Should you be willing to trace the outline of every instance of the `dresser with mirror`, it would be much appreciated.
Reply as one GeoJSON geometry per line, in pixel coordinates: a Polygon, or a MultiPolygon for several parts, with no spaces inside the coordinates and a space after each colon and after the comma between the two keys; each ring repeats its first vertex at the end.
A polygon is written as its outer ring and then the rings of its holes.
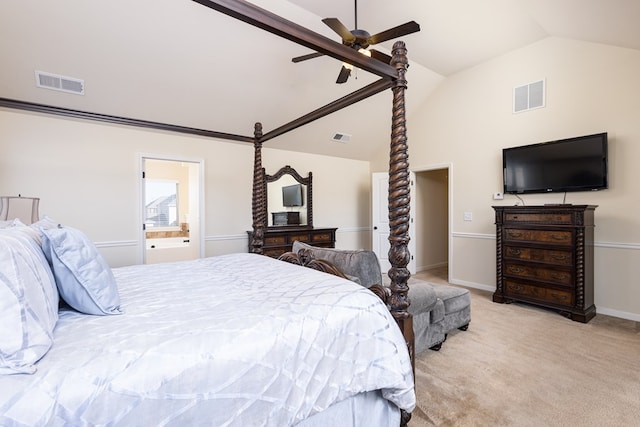
{"type": "MultiPolygon", "coordinates": [[[[267,174],[263,168],[266,201],[264,214],[268,225],[264,232],[263,254],[272,257],[277,257],[292,250],[293,242],[297,240],[314,246],[331,248],[335,247],[335,236],[337,228],[317,228],[313,226],[313,194],[312,175],[310,171],[307,177],[303,177],[288,164],[272,175],[267,174]]],[[[251,237],[251,230],[248,235],[251,237]]]]}

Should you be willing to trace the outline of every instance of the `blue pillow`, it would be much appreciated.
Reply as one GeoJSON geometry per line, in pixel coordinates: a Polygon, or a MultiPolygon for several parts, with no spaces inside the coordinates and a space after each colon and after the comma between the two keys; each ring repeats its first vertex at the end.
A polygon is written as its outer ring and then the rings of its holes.
{"type": "Polygon", "coordinates": [[[116,282],[110,267],[93,244],[84,233],[76,229],[59,225],[57,228],[41,228],[43,240],[43,251],[51,266],[58,290],[62,299],[73,308],[82,313],[97,315],[103,315],[120,314],[120,299],[116,282]]]}

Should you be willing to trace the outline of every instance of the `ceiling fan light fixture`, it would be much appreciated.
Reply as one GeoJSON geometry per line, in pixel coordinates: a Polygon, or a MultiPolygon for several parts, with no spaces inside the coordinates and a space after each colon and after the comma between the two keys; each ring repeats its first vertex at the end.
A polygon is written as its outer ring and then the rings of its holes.
{"type": "MultiPolygon", "coordinates": [[[[366,49],[362,48],[358,49],[358,52],[364,55],[364,56],[371,57],[372,55],[370,51],[366,49]]],[[[354,66],[351,64],[344,62],[341,64],[346,68],[352,71],[354,70],[354,66]]]]}

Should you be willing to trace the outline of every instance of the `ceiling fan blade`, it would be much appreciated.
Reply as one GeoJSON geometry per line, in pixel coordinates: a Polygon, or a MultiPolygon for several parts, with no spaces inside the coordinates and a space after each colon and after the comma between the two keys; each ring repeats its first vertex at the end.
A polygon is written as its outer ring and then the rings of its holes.
{"type": "Polygon", "coordinates": [[[310,59],[316,58],[322,56],[324,56],[324,54],[318,52],[314,52],[316,53],[313,53],[296,57],[292,58],[292,62],[296,63],[310,59]]]}
{"type": "Polygon", "coordinates": [[[382,52],[373,49],[369,49],[370,54],[371,52],[371,57],[379,61],[383,62],[387,64],[390,64],[392,57],[382,52]]]}
{"type": "Polygon", "coordinates": [[[356,38],[337,18],[326,18],[321,20],[324,23],[340,36],[345,44],[349,45],[355,42],[356,38]]]}
{"type": "Polygon", "coordinates": [[[368,39],[369,44],[375,44],[416,32],[420,31],[420,25],[414,21],[411,21],[406,23],[371,36],[368,39]]]}
{"type": "Polygon", "coordinates": [[[343,65],[336,81],[336,83],[340,84],[345,83],[348,79],[352,71],[343,65]]]}

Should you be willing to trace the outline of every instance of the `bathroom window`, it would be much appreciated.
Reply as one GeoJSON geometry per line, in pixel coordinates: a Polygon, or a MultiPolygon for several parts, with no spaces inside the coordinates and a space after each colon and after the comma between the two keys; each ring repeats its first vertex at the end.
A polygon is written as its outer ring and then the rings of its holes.
{"type": "Polygon", "coordinates": [[[179,220],[178,209],[179,186],[177,181],[154,179],[147,179],[145,182],[145,225],[147,230],[160,228],[180,228],[179,220]]]}

